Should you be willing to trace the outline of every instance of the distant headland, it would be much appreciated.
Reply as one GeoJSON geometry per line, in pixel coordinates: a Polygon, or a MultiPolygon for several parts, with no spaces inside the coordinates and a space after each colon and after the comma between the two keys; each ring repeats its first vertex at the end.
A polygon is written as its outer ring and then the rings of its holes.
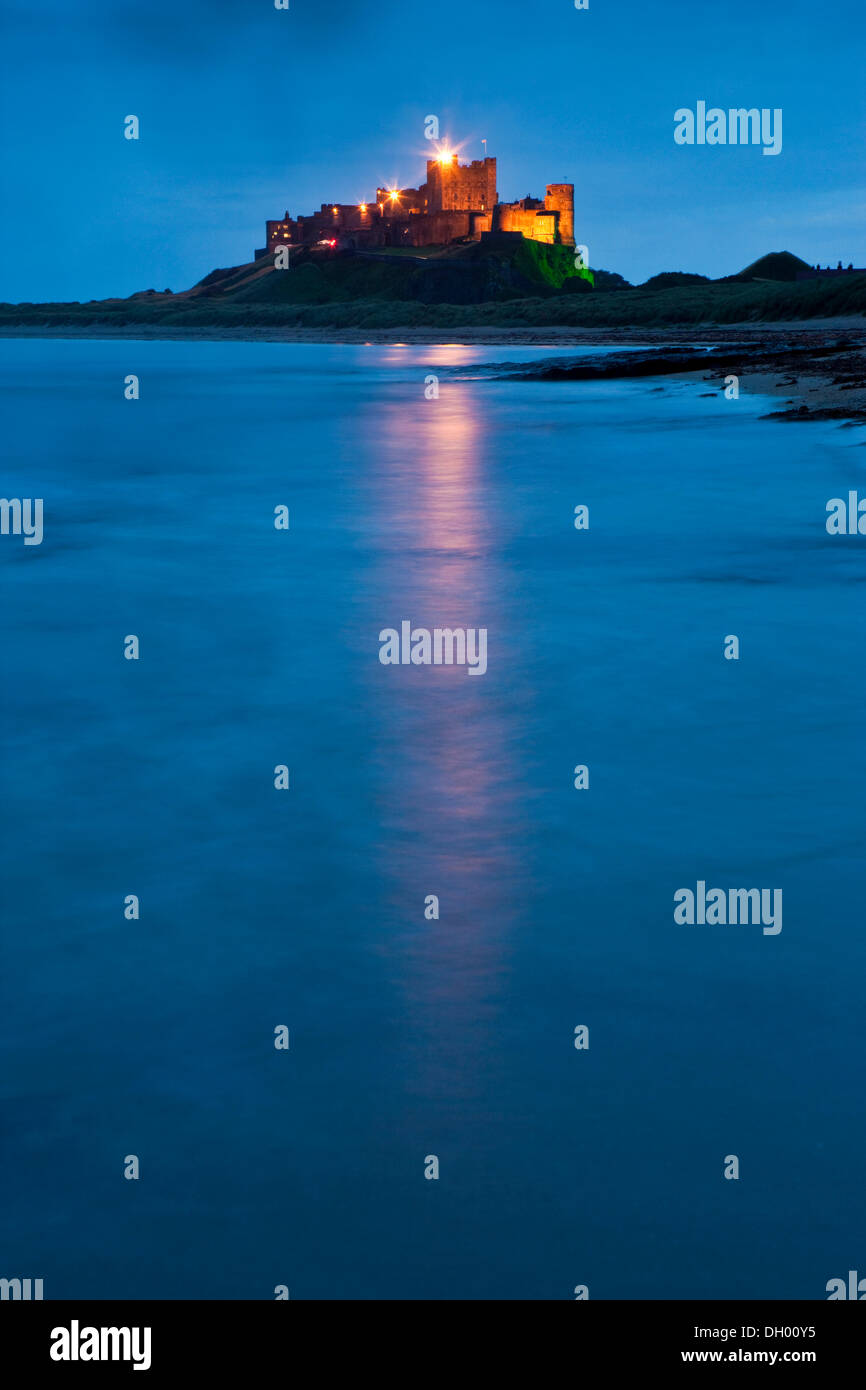
{"type": "Polygon", "coordinates": [[[294,333],[349,334],[420,330],[453,334],[508,330],[524,337],[548,329],[552,335],[633,331],[646,340],[646,330],[692,330],[697,327],[848,319],[852,329],[866,327],[866,272],[820,269],[787,252],[771,253],[734,274],[714,280],[695,272],[665,271],[635,287],[615,272],[596,268],[584,276],[575,271],[575,248],[536,240],[517,232],[487,232],[472,240],[431,247],[359,249],[303,244],[279,254],[269,252],[250,262],[212,271],[187,291],[145,289],[126,297],[83,302],[0,304],[0,334],[70,333],[91,336],[194,336],[291,338],[294,333]]]}
{"type": "Polygon", "coordinates": [[[500,202],[495,155],[462,164],[454,151],[440,144],[426,161],[426,178],[416,187],[379,187],[367,202],[323,202],[316,212],[265,220],[265,242],[247,263],[212,270],[186,291],[146,289],[124,298],[56,304],[0,304],[0,334],[72,331],[88,335],[196,336],[212,330],[219,336],[291,336],[293,331],[480,330],[636,330],[821,319],[861,318],[866,311],[866,269],[814,266],[787,251],[770,253],[735,273],[713,280],[691,269],[664,270],[635,287],[617,272],[594,265],[575,221],[575,191],[572,182],[547,182],[544,196],[500,202]]]}

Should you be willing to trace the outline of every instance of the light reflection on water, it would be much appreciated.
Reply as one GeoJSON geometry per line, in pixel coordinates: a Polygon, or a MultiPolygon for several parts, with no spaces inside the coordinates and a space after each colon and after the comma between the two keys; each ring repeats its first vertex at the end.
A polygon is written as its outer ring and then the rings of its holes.
{"type": "Polygon", "coordinates": [[[54,1296],[248,1297],[277,1274],[308,1297],[567,1297],[578,1280],[607,1297],[820,1297],[844,1250],[863,1244],[858,1185],[866,1141],[860,1110],[861,869],[855,852],[863,802],[861,552],[823,533],[824,503],[863,477],[856,432],[761,423],[762,403],[743,393],[736,407],[676,382],[520,383],[454,379],[451,368],[540,355],[521,348],[3,342],[8,495],[45,497],[45,541],[36,553],[0,544],[13,601],[5,609],[3,893],[9,932],[3,981],[5,1160],[15,1198],[5,1232],[10,1267],[44,1274],[54,1296]],[[778,938],[673,930],[672,891],[697,879],[766,883],[785,889],[785,929],[778,938]],[[416,626],[487,627],[488,671],[380,665],[377,634],[406,618],[416,626]],[[133,1215],[111,1164],[138,1144],[149,1164],[133,1215]],[[732,1198],[718,1156],[747,1152],[750,1178],[732,1198]],[[117,383],[138,368],[145,388],[137,404],[124,403],[117,383]],[[272,1027],[289,1024],[293,1050],[274,1066],[272,1027]],[[118,655],[124,633],[144,636],[137,668],[118,655]],[[124,924],[117,905],[140,890],[141,924],[124,924]],[[720,658],[725,633],[742,635],[739,665],[720,658]],[[292,793],[273,792],[272,768],[291,765],[292,793]],[[421,1177],[426,1152],[443,1158],[439,1185],[421,1177]],[[803,1222],[801,1168],[808,1163],[813,1214],[803,1222]],[[575,763],[590,764],[590,792],[572,789],[575,763]],[[276,504],[291,507],[291,532],[273,532],[276,504]],[[572,1049],[575,1024],[591,1026],[589,1053],[572,1049]],[[572,529],[575,503],[590,505],[590,531],[572,529]],[[424,920],[424,897],[440,895],[440,921],[424,920]],[[423,397],[428,373],[440,374],[439,399],[423,397]]]}
{"type": "MultiPolygon", "coordinates": [[[[515,732],[497,673],[469,677],[466,667],[384,667],[370,668],[371,694],[385,715],[380,730],[381,757],[392,773],[380,783],[381,832],[377,847],[394,917],[407,923],[399,939],[404,963],[399,970],[414,1028],[427,1042],[414,1049],[420,1071],[410,1083],[424,1095],[446,1090],[455,1097],[478,1094],[488,1060],[497,1055],[492,1036],[502,999],[516,889],[527,872],[521,856],[522,822],[516,786],[507,766],[515,732]],[[428,893],[440,896],[440,920],[425,920],[421,908],[428,893]]],[[[386,535],[374,587],[380,609],[370,615],[370,629],[397,628],[405,618],[416,627],[486,628],[498,664],[505,660],[510,622],[506,575],[495,555],[498,518],[490,501],[489,456],[483,446],[484,404],[470,392],[442,383],[439,399],[421,399],[413,409],[404,399],[370,405],[378,427],[379,453],[374,463],[378,515],[386,535]]],[[[429,365],[471,356],[471,350],[426,353],[429,365]]]]}

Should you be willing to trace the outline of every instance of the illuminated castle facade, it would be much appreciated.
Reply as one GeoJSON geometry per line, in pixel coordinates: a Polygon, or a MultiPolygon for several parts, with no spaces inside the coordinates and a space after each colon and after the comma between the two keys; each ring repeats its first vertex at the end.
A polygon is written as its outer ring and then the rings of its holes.
{"type": "Polygon", "coordinates": [[[266,246],[256,251],[256,257],[274,252],[280,245],[296,247],[330,243],[339,248],[366,249],[387,246],[421,247],[479,238],[486,232],[512,232],[540,242],[574,247],[574,185],[565,183],[547,184],[544,200],[528,197],[513,203],[499,203],[497,189],[497,166],[495,156],[460,165],[455,155],[445,152],[427,162],[427,180],[419,188],[377,189],[375,199],[359,204],[326,203],[313,215],[291,218],[287,210],[284,219],[266,221],[266,246]]]}

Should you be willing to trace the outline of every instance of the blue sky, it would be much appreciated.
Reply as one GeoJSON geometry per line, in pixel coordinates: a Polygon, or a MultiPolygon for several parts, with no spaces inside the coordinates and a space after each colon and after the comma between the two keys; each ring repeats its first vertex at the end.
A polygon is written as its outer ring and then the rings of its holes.
{"type": "Polygon", "coordinates": [[[497,159],[500,198],[543,195],[545,182],[574,181],[577,240],[589,245],[591,262],[637,281],[666,268],[730,274],[766,251],[788,249],[810,261],[866,264],[863,53],[866,25],[861,0],[819,6],[800,0],[713,6],[690,0],[594,0],[581,12],[568,0],[444,0],[420,5],[381,0],[291,0],[290,11],[276,11],[271,0],[41,0],[5,0],[0,93],[4,162],[0,300],[86,299],[150,288],[184,289],[214,268],[244,262],[262,242],[265,218],[311,211],[324,201],[364,199],[382,182],[416,184],[423,179],[423,118],[433,113],[466,158],[482,156],[482,136],[497,159]],[[674,111],[701,99],[718,106],[783,108],[783,150],[778,157],[763,156],[759,147],[682,147],[673,143],[674,111]],[[141,140],[123,139],[123,118],[139,115],[141,140]]]}

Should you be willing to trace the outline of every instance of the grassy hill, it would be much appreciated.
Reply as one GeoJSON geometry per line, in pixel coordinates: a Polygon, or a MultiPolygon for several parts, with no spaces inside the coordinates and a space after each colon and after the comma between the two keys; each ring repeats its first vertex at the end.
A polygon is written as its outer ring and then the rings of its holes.
{"type": "Polygon", "coordinates": [[[518,242],[498,241],[424,249],[425,255],[414,255],[405,250],[324,254],[314,251],[294,252],[289,270],[275,270],[271,254],[248,266],[213,272],[190,291],[191,296],[253,305],[351,303],[361,300],[418,301],[425,303],[473,304],[551,294],[560,291],[567,280],[589,289],[586,280],[575,270],[573,252],[563,246],[551,246],[522,239],[518,242]]]}
{"type": "Polygon", "coordinates": [[[728,281],[740,281],[763,280],[778,282],[796,282],[798,273],[812,269],[806,262],[788,251],[770,253],[759,259],[734,276],[724,278],[728,281]]]}
{"type": "Polygon", "coordinates": [[[0,305],[0,331],[72,328],[94,331],[100,325],[115,332],[142,327],[200,331],[212,328],[239,334],[254,329],[435,327],[654,327],[863,315],[866,311],[866,274],[795,282],[793,275],[806,263],[784,251],[763,258],[737,275],[716,281],[669,271],[634,289],[616,276],[598,271],[595,286],[575,273],[571,250],[523,240],[492,239],[488,242],[424,250],[426,254],[342,252],[331,254],[295,252],[290,269],[275,271],[270,255],[242,266],[216,270],[184,293],[145,291],[129,298],[69,304],[0,305]]]}

